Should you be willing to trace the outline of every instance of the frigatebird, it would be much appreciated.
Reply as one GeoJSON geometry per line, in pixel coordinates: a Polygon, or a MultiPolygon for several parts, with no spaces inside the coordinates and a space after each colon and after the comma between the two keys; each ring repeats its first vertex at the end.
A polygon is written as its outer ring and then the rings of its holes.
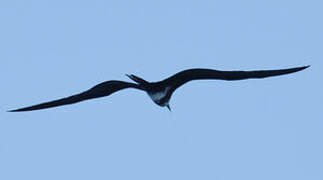
{"type": "Polygon", "coordinates": [[[270,70],[242,71],[224,71],[209,69],[190,69],[179,72],[172,76],[161,81],[155,82],[149,82],[135,75],[131,75],[125,74],[136,83],[133,83],[113,80],[104,82],[97,85],[88,90],[81,93],[64,98],[31,106],[13,110],[8,112],[30,111],[49,108],[59,106],[76,103],[82,101],[90,99],[108,96],[113,93],[123,89],[129,88],[133,88],[145,91],[156,104],[162,107],[167,107],[171,111],[169,103],[171,97],[173,93],[177,88],[186,83],[193,80],[204,80],[211,79],[232,81],[235,80],[239,80],[259,78],[267,78],[267,77],[283,75],[300,71],[305,69],[310,66],[301,66],[303,67],[298,67],[286,69],[270,70]]]}

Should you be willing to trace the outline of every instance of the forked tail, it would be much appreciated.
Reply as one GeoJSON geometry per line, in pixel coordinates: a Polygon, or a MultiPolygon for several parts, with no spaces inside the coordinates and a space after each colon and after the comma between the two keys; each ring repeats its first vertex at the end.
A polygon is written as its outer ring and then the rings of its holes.
{"type": "Polygon", "coordinates": [[[126,74],[127,77],[139,84],[142,85],[143,85],[150,83],[145,80],[132,74],[130,75],[126,74]]]}

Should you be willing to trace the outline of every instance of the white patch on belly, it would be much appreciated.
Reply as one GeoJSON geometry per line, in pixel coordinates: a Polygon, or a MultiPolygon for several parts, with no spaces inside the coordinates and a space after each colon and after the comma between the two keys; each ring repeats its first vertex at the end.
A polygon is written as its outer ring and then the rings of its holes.
{"type": "Polygon", "coordinates": [[[171,87],[167,87],[163,90],[165,91],[161,91],[154,93],[149,93],[150,98],[154,101],[157,102],[155,101],[159,101],[165,97],[170,88],[171,87]]]}

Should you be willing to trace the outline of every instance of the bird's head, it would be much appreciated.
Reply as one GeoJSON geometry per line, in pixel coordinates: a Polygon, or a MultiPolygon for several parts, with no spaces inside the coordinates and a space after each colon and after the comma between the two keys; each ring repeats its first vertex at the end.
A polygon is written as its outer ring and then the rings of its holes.
{"type": "Polygon", "coordinates": [[[171,111],[170,104],[169,106],[169,101],[156,100],[155,103],[160,106],[163,107],[167,107],[169,111],[171,111]]]}
{"type": "Polygon", "coordinates": [[[168,104],[165,106],[167,107],[170,112],[171,110],[170,105],[168,104]]]}

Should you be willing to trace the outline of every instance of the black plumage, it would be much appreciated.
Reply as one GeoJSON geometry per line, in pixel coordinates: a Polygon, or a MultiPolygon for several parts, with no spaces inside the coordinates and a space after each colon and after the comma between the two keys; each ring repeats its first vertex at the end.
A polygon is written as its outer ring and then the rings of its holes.
{"type": "Polygon", "coordinates": [[[179,87],[184,84],[190,81],[195,80],[211,79],[226,80],[230,81],[237,80],[263,78],[282,75],[296,72],[307,68],[310,66],[303,66],[294,68],[274,70],[243,71],[224,71],[208,69],[190,69],[182,71],[172,76],[161,81],[155,82],[149,82],[141,78],[134,75],[126,75],[131,79],[137,83],[132,83],[121,81],[107,81],[99,84],[84,92],[64,98],[31,106],[23,108],[12,110],[10,112],[28,111],[35,110],[43,109],[75,103],[86,100],[96,98],[107,96],[117,91],[128,88],[133,88],[141,90],[146,91],[153,101],[160,106],[164,107],[166,106],[170,111],[169,101],[173,92],[179,87]]]}

